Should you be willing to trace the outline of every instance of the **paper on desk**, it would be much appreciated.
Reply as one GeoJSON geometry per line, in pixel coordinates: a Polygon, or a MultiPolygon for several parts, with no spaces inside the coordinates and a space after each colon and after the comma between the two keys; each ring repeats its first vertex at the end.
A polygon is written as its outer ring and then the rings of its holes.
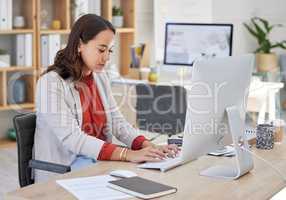
{"type": "Polygon", "coordinates": [[[284,188],[270,199],[271,200],[285,200],[286,198],[286,187],[284,188]]]}
{"type": "Polygon", "coordinates": [[[97,176],[78,178],[61,180],[57,180],[56,182],[65,189],[69,192],[73,194],[77,199],[82,200],[88,200],[92,199],[101,200],[109,200],[126,199],[131,197],[131,196],[121,192],[112,189],[107,187],[108,182],[110,181],[117,180],[117,179],[108,175],[100,175],[102,176],[97,176]]]}

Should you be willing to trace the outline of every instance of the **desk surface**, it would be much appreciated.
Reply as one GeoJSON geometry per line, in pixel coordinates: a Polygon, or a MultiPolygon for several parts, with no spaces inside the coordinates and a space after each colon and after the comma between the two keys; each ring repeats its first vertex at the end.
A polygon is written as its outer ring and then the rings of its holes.
{"type": "MultiPolygon", "coordinates": [[[[59,179],[107,174],[111,171],[117,169],[126,169],[134,171],[140,176],[164,183],[178,188],[178,192],[174,194],[162,197],[162,199],[242,199],[255,199],[259,200],[268,199],[284,187],[286,186],[286,182],[283,182],[282,178],[278,176],[274,170],[258,159],[254,158],[255,167],[252,171],[238,180],[230,181],[215,179],[199,176],[199,172],[212,164],[232,163],[233,158],[228,158],[205,156],[197,160],[164,173],[154,170],[138,169],[135,164],[129,163],[105,161],[107,162],[99,162],[93,166],[81,171],[73,172],[57,177],[59,179]]],[[[56,199],[76,199],[72,195],[56,184],[55,180],[44,183],[36,184],[6,194],[5,200],[33,199],[37,200],[56,199]]],[[[286,174],[286,144],[282,144],[276,145],[274,149],[269,151],[265,150],[260,150],[254,149],[254,152],[271,163],[285,174],[286,174]]]]}

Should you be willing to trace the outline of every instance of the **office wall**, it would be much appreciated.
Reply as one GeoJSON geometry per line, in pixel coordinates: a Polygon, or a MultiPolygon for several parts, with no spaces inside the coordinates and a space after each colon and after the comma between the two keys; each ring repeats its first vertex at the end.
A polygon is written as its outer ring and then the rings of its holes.
{"type": "MultiPolygon", "coordinates": [[[[213,22],[229,22],[234,24],[234,32],[233,49],[234,55],[250,52],[253,52],[256,48],[256,42],[252,36],[250,35],[242,24],[244,22],[248,22],[251,17],[255,16],[259,16],[268,19],[272,23],[280,23],[286,25],[286,0],[277,0],[273,1],[265,0],[213,0],[213,22]]],[[[271,36],[272,39],[277,40],[286,40],[286,27],[280,29],[276,29],[271,36]]],[[[281,53],[281,50],[276,51],[281,53]]]]}
{"type": "Polygon", "coordinates": [[[153,17],[154,11],[153,4],[153,0],[137,0],[136,3],[136,7],[137,11],[136,16],[136,39],[135,37],[136,43],[138,43],[143,42],[148,44],[149,45],[150,65],[154,64],[155,57],[154,52],[154,36],[153,17]]]}
{"type": "Polygon", "coordinates": [[[156,50],[155,53],[155,60],[163,60],[164,45],[165,31],[165,22],[191,22],[196,23],[203,22],[207,23],[212,21],[212,0],[179,0],[175,1],[169,0],[154,0],[154,38],[156,50]]]}

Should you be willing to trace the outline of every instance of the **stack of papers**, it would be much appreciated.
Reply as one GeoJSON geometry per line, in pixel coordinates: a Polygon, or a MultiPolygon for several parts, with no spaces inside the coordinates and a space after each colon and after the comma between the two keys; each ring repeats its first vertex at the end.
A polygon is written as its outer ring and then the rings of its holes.
{"type": "Polygon", "coordinates": [[[102,176],[98,176],[79,178],[61,180],[57,180],[56,182],[65,189],[69,192],[73,194],[77,199],[82,200],[88,200],[92,199],[101,200],[110,200],[125,199],[133,197],[124,193],[107,187],[109,181],[114,181],[118,179],[108,175],[100,175],[102,176]]]}

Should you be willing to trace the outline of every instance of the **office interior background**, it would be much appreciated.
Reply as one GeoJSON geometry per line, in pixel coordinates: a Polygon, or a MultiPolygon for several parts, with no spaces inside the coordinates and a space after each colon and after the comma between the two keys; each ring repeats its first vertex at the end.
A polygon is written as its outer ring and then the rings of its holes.
{"type": "MultiPolygon", "coordinates": [[[[127,69],[131,61],[129,47],[134,44],[145,43],[148,50],[146,61],[146,67],[155,67],[162,63],[164,47],[165,22],[171,22],[194,23],[228,23],[233,24],[232,56],[240,55],[248,53],[253,53],[257,47],[257,43],[255,39],[247,30],[243,23],[249,23],[251,18],[256,16],[266,19],[272,24],[282,24],[284,27],[274,28],[270,38],[275,41],[281,41],[286,40],[286,14],[285,10],[286,4],[286,0],[277,0],[273,1],[263,0],[238,0],[234,1],[224,0],[179,0],[175,1],[167,0],[126,0],[116,1],[112,0],[112,4],[124,7],[123,12],[128,10],[131,5],[135,4],[134,14],[127,12],[123,14],[127,21],[129,27],[118,28],[116,40],[116,49],[111,59],[110,70],[118,70],[118,73],[134,78],[138,72],[127,69]]],[[[30,91],[35,89],[34,80],[31,76],[26,79],[30,86],[24,90],[29,94],[25,102],[19,103],[19,106],[9,105],[9,99],[2,100],[9,96],[9,77],[18,72],[31,72],[40,68],[38,59],[41,58],[41,37],[51,35],[54,33],[60,37],[62,42],[59,46],[63,47],[68,35],[69,27],[70,29],[69,20],[73,12],[69,8],[73,8],[72,3],[68,0],[51,1],[47,0],[12,0],[13,13],[12,16],[12,27],[23,20],[20,16],[24,15],[24,26],[28,26],[29,31],[20,30],[24,28],[13,28],[13,31],[8,31],[4,28],[0,26],[0,49],[10,53],[11,64],[15,66],[17,62],[17,48],[18,35],[32,34],[32,38],[26,37],[25,43],[28,39],[31,43],[31,51],[26,51],[28,57],[29,69],[13,67],[13,69],[6,67],[0,68],[0,87],[1,92],[0,97],[0,193],[0,199],[3,194],[18,188],[17,161],[16,143],[7,139],[7,135],[10,129],[13,128],[13,117],[24,110],[31,110],[34,108],[33,99],[34,92],[30,91]],[[30,7],[34,2],[41,3],[41,6],[46,7],[46,11],[41,13],[42,17],[49,18],[51,13],[57,13],[62,12],[54,10],[57,5],[64,10],[59,16],[71,14],[64,20],[60,21],[61,30],[57,30],[58,22],[53,19],[47,22],[49,27],[52,22],[55,29],[41,32],[40,28],[41,24],[32,23],[32,17],[28,17],[26,12],[32,10],[30,7]],[[64,5],[67,2],[68,7],[64,5]]],[[[277,119],[285,120],[286,97],[285,90],[282,87],[276,95],[275,103],[276,108],[275,113],[277,119]]],[[[279,71],[272,73],[268,73],[257,74],[254,68],[254,74],[266,81],[285,83],[286,66],[280,66],[279,71]]],[[[107,10],[110,0],[101,0],[101,13],[108,19],[112,20],[112,10],[107,10]]],[[[248,113],[251,127],[258,114],[248,113]]],[[[277,48],[273,51],[280,55],[286,55],[286,49],[277,48]]],[[[0,0],[0,12],[5,11],[4,2],[8,0],[0,0]]],[[[135,115],[123,112],[128,119],[132,119],[135,115]]]]}

